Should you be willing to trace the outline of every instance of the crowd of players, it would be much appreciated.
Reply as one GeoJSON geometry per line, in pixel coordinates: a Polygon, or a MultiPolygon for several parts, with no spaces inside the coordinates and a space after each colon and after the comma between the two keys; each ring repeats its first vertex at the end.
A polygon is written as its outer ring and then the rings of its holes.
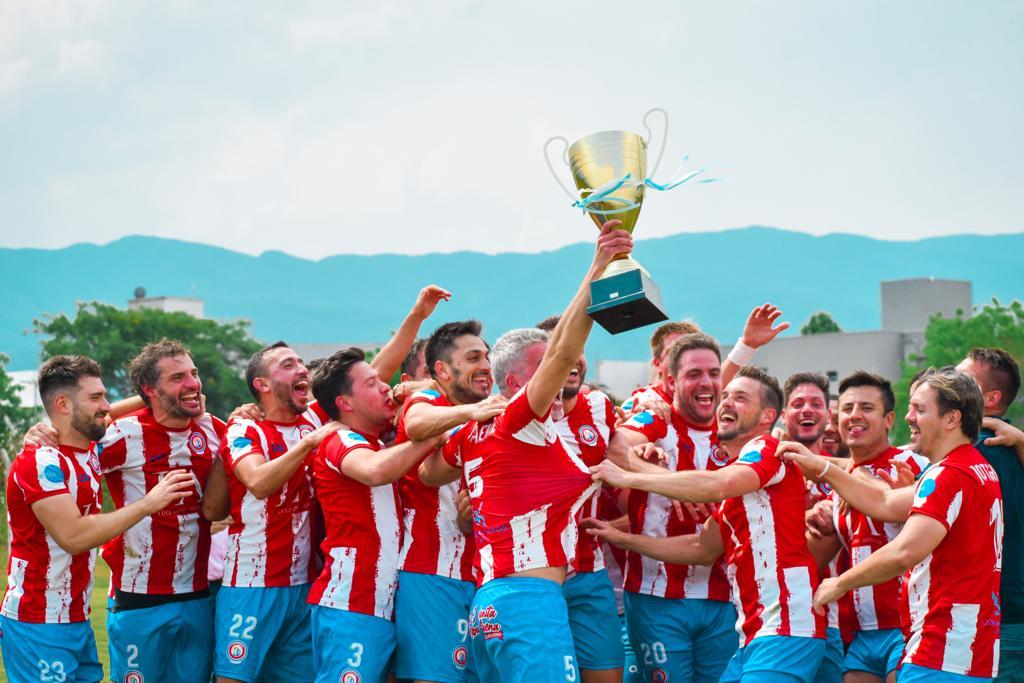
{"type": "Polygon", "coordinates": [[[394,337],[371,361],[358,349],[341,350],[310,368],[282,341],[255,353],[244,376],[255,402],[238,408],[225,423],[205,411],[200,376],[185,345],[168,339],[150,343],[128,365],[137,398],[109,405],[96,362],[81,356],[53,356],[40,369],[39,388],[50,422],[32,428],[6,482],[12,543],[0,623],[4,667],[10,681],[100,681],[102,676],[88,614],[97,548],[112,570],[107,622],[112,680],[118,683],[236,681],[556,681],[596,683],[627,681],[945,681],[1024,680],[1024,434],[998,418],[1015,399],[1021,378],[1014,359],[999,349],[976,349],[955,368],[928,369],[913,381],[907,416],[912,442],[902,449],[889,444],[895,401],[889,380],[863,371],[844,378],[833,401],[826,377],[805,371],[780,382],[751,363],[755,351],[785,329],[774,306],[757,307],[724,362],[717,342],[691,323],[665,323],[652,335],[653,382],[619,406],[585,383],[589,285],[615,256],[632,250],[631,236],[607,223],[579,290],[562,314],[486,343],[477,321],[449,322],[417,342],[419,327],[449,293],[427,286],[394,337]],[[223,579],[213,599],[207,577],[211,522],[230,518],[223,579]],[[101,476],[115,510],[101,513],[101,476]],[[401,366],[405,382],[387,385],[401,366]]]}

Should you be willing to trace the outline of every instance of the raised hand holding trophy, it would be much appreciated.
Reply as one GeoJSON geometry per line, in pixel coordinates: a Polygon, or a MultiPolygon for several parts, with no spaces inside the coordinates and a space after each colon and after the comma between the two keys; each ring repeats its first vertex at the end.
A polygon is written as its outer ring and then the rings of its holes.
{"type": "MultiPolygon", "coordinates": [[[[663,185],[654,182],[647,174],[647,152],[653,133],[646,120],[656,111],[664,116],[664,135],[651,174],[656,173],[664,151],[668,128],[668,115],[662,108],[648,110],[642,120],[648,133],[647,139],[628,131],[603,131],[586,136],[569,145],[565,137],[557,136],[550,139],[544,145],[545,160],[552,175],[566,194],[575,201],[573,205],[588,212],[599,228],[608,220],[615,219],[622,221],[621,229],[633,232],[647,189],[669,190],[695,177],[702,171],[692,172],[663,185]],[[559,140],[564,144],[563,160],[570,168],[578,193],[574,193],[562,182],[551,163],[548,152],[551,143],[559,140]]],[[[645,269],[636,261],[624,253],[611,263],[600,278],[591,284],[591,303],[586,312],[610,333],[616,334],[666,320],[659,289],[645,269]]]]}

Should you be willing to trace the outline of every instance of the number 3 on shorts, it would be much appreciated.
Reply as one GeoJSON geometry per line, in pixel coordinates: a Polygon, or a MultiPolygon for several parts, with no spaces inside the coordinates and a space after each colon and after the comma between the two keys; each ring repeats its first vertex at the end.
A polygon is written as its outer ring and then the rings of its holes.
{"type": "Polygon", "coordinates": [[[350,645],[351,656],[347,661],[348,666],[357,668],[361,665],[364,648],[363,643],[355,642],[350,645]]]}
{"type": "Polygon", "coordinates": [[[577,678],[576,670],[574,662],[574,656],[568,655],[564,657],[565,675],[565,681],[568,683],[574,683],[577,678]]]}

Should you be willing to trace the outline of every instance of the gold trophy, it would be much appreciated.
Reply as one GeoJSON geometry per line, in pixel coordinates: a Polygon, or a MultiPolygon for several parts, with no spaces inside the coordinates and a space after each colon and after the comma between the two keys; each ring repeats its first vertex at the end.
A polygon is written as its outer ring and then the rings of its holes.
{"type": "MultiPolygon", "coordinates": [[[[544,145],[545,160],[553,176],[565,193],[574,200],[574,205],[588,212],[599,228],[610,219],[622,220],[621,229],[633,232],[648,187],[671,189],[648,180],[647,171],[647,152],[653,133],[646,120],[656,111],[664,117],[664,136],[651,173],[656,173],[664,151],[668,128],[667,112],[657,107],[647,112],[642,119],[648,134],[646,139],[636,133],[625,131],[603,131],[586,136],[569,145],[565,137],[557,136],[550,139],[544,145]],[[558,140],[564,143],[563,160],[571,171],[578,193],[573,193],[562,182],[551,163],[548,151],[551,143],[558,140]]],[[[586,312],[612,335],[666,320],[659,289],[645,269],[627,254],[620,254],[606,269],[600,279],[591,283],[591,303],[586,312]]]]}

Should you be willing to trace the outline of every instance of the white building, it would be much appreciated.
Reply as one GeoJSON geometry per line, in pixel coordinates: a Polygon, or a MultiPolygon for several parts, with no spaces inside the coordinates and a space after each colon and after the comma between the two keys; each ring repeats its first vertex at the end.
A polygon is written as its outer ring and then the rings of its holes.
{"type": "MultiPolygon", "coordinates": [[[[931,316],[940,313],[945,317],[955,317],[959,311],[967,318],[972,314],[972,286],[970,281],[944,280],[925,278],[881,282],[882,330],[781,337],[758,351],[753,363],[764,368],[782,382],[791,374],[801,371],[822,372],[833,382],[833,392],[837,389],[838,380],[858,369],[877,373],[895,382],[901,375],[900,363],[911,354],[921,353],[924,343],[924,331],[931,316]]],[[[650,363],[637,361],[600,361],[597,368],[596,381],[608,387],[616,396],[625,397],[635,388],[650,382],[650,363]]],[[[722,347],[723,357],[731,349],[730,345],[722,347]]]]}
{"type": "Polygon", "coordinates": [[[155,309],[170,313],[175,312],[183,312],[197,318],[204,318],[204,300],[200,298],[169,296],[147,297],[145,288],[139,286],[134,293],[135,297],[127,302],[128,310],[149,309],[155,309]]]}

